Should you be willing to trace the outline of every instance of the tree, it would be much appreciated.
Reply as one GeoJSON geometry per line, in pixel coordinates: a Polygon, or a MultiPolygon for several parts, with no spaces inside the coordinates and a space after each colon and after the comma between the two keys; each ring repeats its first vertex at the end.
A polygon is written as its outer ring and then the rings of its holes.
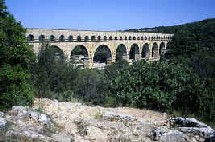
{"type": "Polygon", "coordinates": [[[72,64],[70,64],[66,62],[66,58],[64,55],[63,51],[56,46],[52,46],[46,45],[39,53],[38,58],[38,62],[34,62],[36,63],[32,66],[31,72],[32,70],[33,81],[35,88],[37,97],[45,97],[58,99],[63,100],[69,99],[70,96],[65,96],[63,97],[67,91],[73,91],[74,84],[74,79],[76,78],[77,74],[77,69],[74,69],[72,64]]]}
{"type": "Polygon", "coordinates": [[[30,83],[30,76],[29,69],[32,62],[34,62],[35,57],[33,51],[29,45],[25,44],[25,30],[20,23],[16,21],[12,15],[8,11],[4,0],[0,0],[0,85],[1,83],[0,92],[0,109],[2,110],[7,109],[14,105],[28,105],[32,104],[33,100],[33,89],[30,83]]]}
{"type": "Polygon", "coordinates": [[[105,98],[108,91],[107,90],[107,85],[106,85],[104,76],[102,71],[94,69],[86,69],[84,70],[80,70],[79,75],[76,80],[77,85],[76,88],[75,93],[77,98],[79,98],[86,102],[96,105],[100,105],[104,104],[105,98]]]}

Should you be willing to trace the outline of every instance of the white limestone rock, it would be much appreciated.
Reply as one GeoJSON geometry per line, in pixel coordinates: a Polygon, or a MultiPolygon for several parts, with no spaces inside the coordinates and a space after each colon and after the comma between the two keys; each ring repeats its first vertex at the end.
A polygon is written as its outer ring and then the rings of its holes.
{"type": "Polygon", "coordinates": [[[0,112],[0,129],[4,128],[5,127],[7,122],[5,118],[4,117],[4,113],[2,112],[0,112]]]}
{"type": "Polygon", "coordinates": [[[42,124],[46,124],[50,122],[50,120],[47,116],[46,114],[40,114],[38,118],[38,121],[42,123],[42,124]]]}

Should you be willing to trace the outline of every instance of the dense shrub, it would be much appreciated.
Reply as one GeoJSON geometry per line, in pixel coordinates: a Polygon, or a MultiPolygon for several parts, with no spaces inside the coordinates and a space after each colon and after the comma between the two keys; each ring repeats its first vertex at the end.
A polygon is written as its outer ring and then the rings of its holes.
{"type": "MultiPolygon", "coordinates": [[[[157,110],[170,112],[177,111],[184,115],[193,114],[198,117],[202,118],[206,118],[207,120],[214,121],[215,110],[214,112],[215,98],[214,86],[211,79],[202,84],[200,78],[189,69],[181,65],[169,64],[170,63],[160,62],[147,63],[144,61],[139,61],[128,67],[123,69],[119,68],[115,70],[114,78],[111,78],[110,74],[106,74],[107,78],[108,78],[107,82],[112,94],[110,96],[115,96],[116,101],[117,105],[121,105],[130,106],[141,108],[148,108],[157,110]]],[[[106,69],[106,73],[111,72],[106,69]]]]}
{"type": "Polygon", "coordinates": [[[7,11],[7,7],[5,5],[5,0],[0,0],[0,57],[0,110],[4,110],[9,108],[14,105],[31,105],[33,101],[33,89],[30,83],[30,75],[29,68],[32,62],[34,61],[35,57],[31,47],[25,43],[25,30],[20,23],[16,21],[12,15],[7,11]]]}
{"type": "Polygon", "coordinates": [[[64,53],[56,46],[54,46],[44,45],[44,47],[40,52],[38,56],[38,62],[34,62],[36,63],[32,65],[31,71],[32,75],[32,80],[34,84],[37,98],[38,97],[43,97],[59,99],[63,101],[68,100],[70,100],[70,98],[74,89],[74,82],[77,75],[78,69],[74,68],[73,65],[67,62],[64,53]]]}
{"type": "Polygon", "coordinates": [[[101,105],[105,103],[105,99],[107,92],[107,85],[105,84],[105,80],[106,80],[103,75],[103,71],[98,70],[94,69],[87,69],[85,70],[80,70],[79,75],[76,79],[76,84],[75,95],[76,97],[81,99],[86,102],[88,102],[95,105],[101,105]]]}

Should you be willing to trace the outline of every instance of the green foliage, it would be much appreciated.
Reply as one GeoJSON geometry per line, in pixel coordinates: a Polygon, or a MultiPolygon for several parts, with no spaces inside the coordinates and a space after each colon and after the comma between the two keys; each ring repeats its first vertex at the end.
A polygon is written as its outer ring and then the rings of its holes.
{"type": "Polygon", "coordinates": [[[139,61],[141,62],[136,62],[131,66],[125,69],[116,71],[116,74],[114,78],[108,77],[109,79],[113,79],[109,82],[111,89],[109,90],[114,90],[113,94],[117,94],[117,101],[125,105],[130,105],[141,108],[145,107],[150,108],[161,110],[171,110],[172,103],[174,102],[177,92],[181,91],[184,82],[183,79],[185,72],[182,67],[178,66],[170,65],[163,63],[155,63],[149,64],[144,61],[139,61]]]}
{"type": "Polygon", "coordinates": [[[72,65],[66,62],[65,57],[62,51],[56,46],[52,46],[46,45],[43,50],[41,50],[38,56],[38,62],[35,62],[31,69],[33,82],[36,90],[36,93],[37,97],[42,97],[55,98],[63,101],[70,100],[72,95],[70,90],[73,90],[74,84],[74,79],[76,78],[77,70],[78,69],[74,69],[72,65]]]}
{"type": "Polygon", "coordinates": [[[187,58],[187,64],[186,62],[187,66],[189,66],[192,70],[192,71],[199,75],[199,77],[201,77],[204,81],[204,78],[208,78],[215,79],[215,52],[207,52],[201,51],[203,52],[196,53],[192,55],[191,56],[188,60],[187,58]]]}
{"type": "Polygon", "coordinates": [[[86,102],[88,102],[92,104],[97,105],[104,104],[106,93],[107,95],[107,86],[105,83],[105,79],[102,71],[94,69],[88,69],[84,70],[81,70],[79,73],[79,75],[76,80],[77,85],[76,88],[75,93],[77,98],[79,98],[86,102]]]}
{"type": "Polygon", "coordinates": [[[202,118],[202,119],[207,121],[212,122],[212,125],[215,125],[215,84],[214,86],[215,82],[215,81],[211,79],[207,79],[204,81],[203,88],[201,88],[202,92],[202,93],[198,95],[198,105],[199,109],[197,110],[198,116],[198,117],[202,118]]]}
{"type": "Polygon", "coordinates": [[[122,65],[121,67],[117,68],[117,63],[107,67],[105,71],[107,80],[107,84],[110,92],[109,96],[112,101],[118,105],[133,106],[133,107],[153,109],[163,111],[171,112],[178,111],[185,115],[193,114],[197,117],[206,119],[210,121],[214,121],[214,117],[215,113],[214,108],[215,103],[214,86],[212,80],[206,80],[204,84],[202,84],[201,79],[189,69],[184,67],[183,65],[162,62],[158,62],[148,63],[144,61],[136,62],[133,65],[129,66],[122,65]]]}
{"type": "MultiPolygon", "coordinates": [[[[175,111],[179,112],[184,115],[189,114],[193,114],[210,122],[214,122],[215,111],[214,109],[215,101],[214,97],[215,79],[215,19],[206,19],[206,20],[175,26],[170,26],[164,27],[164,26],[152,28],[135,30],[136,29],[128,30],[131,31],[154,32],[171,33],[175,34],[172,40],[167,47],[167,53],[165,57],[169,63],[180,64],[185,68],[189,68],[190,73],[182,77],[184,79],[179,82],[183,83],[183,87],[181,91],[176,94],[176,99],[174,103],[175,111]]],[[[168,78],[173,81],[173,80],[168,74],[168,78]]]]}
{"type": "Polygon", "coordinates": [[[9,108],[14,105],[28,105],[32,104],[33,100],[33,91],[32,87],[29,82],[30,78],[29,69],[30,65],[34,60],[34,54],[31,49],[28,45],[24,43],[25,39],[25,30],[20,23],[16,21],[12,15],[8,11],[4,0],[0,0],[0,57],[0,85],[1,83],[0,92],[0,110],[4,110],[9,108]]]}

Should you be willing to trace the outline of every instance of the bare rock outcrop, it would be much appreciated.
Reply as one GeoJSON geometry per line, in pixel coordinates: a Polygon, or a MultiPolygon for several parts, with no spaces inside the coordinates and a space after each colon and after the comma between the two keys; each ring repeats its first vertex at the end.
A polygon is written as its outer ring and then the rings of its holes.
{"type": "Polygon", "coordinates": [[[128,107],[106,108],[98,106],[87,106],[80,103],[64,102],[58,102],[57,100],[43,99],[36,99],[33,107],[15,106],[5,114],[1,113],[0,120],[6,120],[0,122],[0,131],[4,127],[5,140],[13,140],[21,142],[34,141],[71,142],[144,142],[150,142],[154,141],[165,142],[172,142],[176,141],[181,142],[205,142],[203,141],[213,142],[214,136],[214,130],[205,124],[193,118],[173,118],[169,119],[167,114],[149,110],[129,108],[128,107]]]}
{"type": "Polygon", "coordinates": [[[170,141],[168,142],[175,141],[179,141],[183,142],[188,141],[195,141],[202,142],[206,141],[213,142],[214,140],[214,138],[215,130],[213,129],[209,126],[199,121],[194,118],[188,118],[176,117],[178,118],[173,118],[169,119],[170,123],[171,123],[171,127],[160,127],[156,128],[153,132],[153,138],[154,140],[163,141],[170,141]]]}
{"type": "MultiPolygon", "coordinates": [[[[23,106],[13,106],[11,110],[6,113],[4,118],[7,124],[7,127],[6,125],[0,129],[1,133],[1,141],[6,141],[27,142],[35,142],[39,141],[46,142],[56,142],[58,141],[56,137],[57,137],[59,132],[57,128],[51,120],[47,115],[29,107],[23,106]]],[[[71,142],[71,138],[66,142],[71,142]]],[[[64,139],[66,138],[65,136],[64,139]]]]}

